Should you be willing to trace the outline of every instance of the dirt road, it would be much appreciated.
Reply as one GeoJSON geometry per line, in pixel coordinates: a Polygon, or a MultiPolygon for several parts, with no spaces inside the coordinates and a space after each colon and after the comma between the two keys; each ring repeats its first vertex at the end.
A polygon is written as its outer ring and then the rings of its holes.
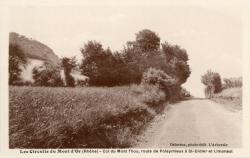
{"type": "MultiPolygon", "coordinates": [[[[165,110],[162,114],[156,117],[147,128],[144,133],[140,136],[138,142],[134,147],[143,148],[153,148],[162,147],[166,148],[171,147],[184,147],[185,144],[187,146],[191,143],[201,145],[195,147],[200,147],[203,145],[199,143],[206,143],[206,147],[210,147],[208,143],[213,143],[218,145],[224,144],[224,148],[227,143],[227,147],[234,147],[236,148],[241,146],[241,111],[230,111],[223,106],[209,100],[195,99],[180,102],[176,104],[170,105],[165,110]]],[[[193,148],[194,146],[188,146],[193,148]]]]}

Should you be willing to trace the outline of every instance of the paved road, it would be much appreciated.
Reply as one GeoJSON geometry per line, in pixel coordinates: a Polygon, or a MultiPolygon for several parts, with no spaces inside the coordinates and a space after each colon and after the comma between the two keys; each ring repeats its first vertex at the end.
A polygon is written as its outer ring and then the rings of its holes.
{"type": "Polygon", "coordinates": [[[138,143],[134,146],[139,148],[170,147],[182,147],[191,143],[195,144],[206,143],[207,147],[209,147],[207,143],[228,144],[227,148],[228,147],[241,147],[241,111],[230,111],[223,106],[219,104],[213,102],[209,100],[194,99],[180,102],[176,104],[171,105],[167,108],[165,110],[163,114],[156,117],[145,131],[139,138],[138,143]],[[174,146],[169,143],[176,143],[174,146]]]}

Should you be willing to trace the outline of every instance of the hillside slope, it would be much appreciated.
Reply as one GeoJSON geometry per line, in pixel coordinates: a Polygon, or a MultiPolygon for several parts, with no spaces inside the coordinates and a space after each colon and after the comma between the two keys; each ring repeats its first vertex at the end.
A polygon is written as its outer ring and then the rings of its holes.
{"type": "Polygon", "coordinates": [[[240,87],[233,87],[235,88],[231,88],[225,89],[221,92],[217,94],[214,95],[212,99],[214,101],[220,103],[233,110],[240,110],[242,107],[242,88],[240,87]]]}
{"type": "Polygon", "coordinates": [[[53,51],[53,50],[44,44],[38,41],[30,39],[24,36],[14,32],[11,32],[9,35],[9,40],[10,44],[15,44],[19,46],[23,51],[27,58],[34,59],[42,60],[47,62],[53,65],[56,65],[60,63],[60,59],[59,58],[53,51]]]}

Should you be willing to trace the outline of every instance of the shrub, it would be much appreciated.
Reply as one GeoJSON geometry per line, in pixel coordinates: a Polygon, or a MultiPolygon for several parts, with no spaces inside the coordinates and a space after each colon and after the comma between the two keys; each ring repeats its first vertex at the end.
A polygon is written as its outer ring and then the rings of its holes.
{"type": "Polygon", "coordinates": [[[141,83],[143,85],[147,84],[152,85],[154,85],[158,87],[159,89],[164,91],[167,99],[170,99],[171,95],[171,92],[174,86],[176,86],[176,80],[169,76],[161,70],[160,70],[153,68],[149,68],[148,71],[144,72],[143,75],[141,83]]]}
{"type": "Polygon", "coordinates": [[[83,86],[88,86],[88,79],[83,80],[79,79],[77,79],[76,82],[76,86],[85,87],[83,86]]]}
{"type": "Polygon", "coordinates": [[[136,94],[139,101],[148,105],[152,106],[156,106],[165,101],[166,97],[165,93],[156,85],[144,84],[142,84],[138,86],[134,86],[133,92],[136,94]]]}
{"type": "Polygon", "coordinates": [[[50,65],[51,64],[46,63],[42,66],[33,68],[32,73],[33,73],[34,85],[37,86],[49,86],[53,87],[58,86],[63,86],[63,81],[60,74],[60,69],[50,65]]]}
{"type": "Polygon", "coordinates": [[[180,94],[182,98],[186,98],[191,97],[191,95],[189,91],[186,91],[188,90],[183,87],[181,87],[181,89],[180,94]]]}
{"type": "Polygon", "coordinates": [[[143,75],[141,83],[139,86],[133,86],[133,91],[138,97],[140,101],[147,104],[148,105],[159,106],[163,102],[167,100],[172,101],[180,99],[180,93],[179,86],[176,85],[176,80],[166,74],[161,70],[160,70],[153,68],[149,68],[148,71],[144,72],[143,75]]]}
{"type": "Polygon", "coordinates": [[[143,75],[143,77],[141,83],[144,84],[156,85],[160,87],[162,89],[164,89],[171,86],[175,84],[175,80],[171,77],[169,76],[161,70],[160,70],[153,68],[149,68],[148,71],[146,71],[143,75]]]}

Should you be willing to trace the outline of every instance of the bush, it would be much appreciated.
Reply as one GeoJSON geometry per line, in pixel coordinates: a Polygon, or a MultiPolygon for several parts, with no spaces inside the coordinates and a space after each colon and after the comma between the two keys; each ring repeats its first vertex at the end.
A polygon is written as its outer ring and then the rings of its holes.
{"type": "Polygon", "coordinates": [[[175,84],[175,80],[171,77],[169,76],[161,70],[160,70],[153,68],[149,68],[144,74],[143,72],[143,77],[141,83],[144,84],[156,85],[160,87],[162,89],[164,89],[171,86],[175,84]]]}
{"type": "Polygon", "coordinates": [[[88,79],[83,80],[79,79],[77,79],[76,82],[76,86],[78,86],[83,87],[88,86],[88,79]]]}
{"type": "Polygon", "coordinates": [[[139,101],[146,104],[151,106],[155,106],[159,105],[163,102],[165,101],[166,97],[165,93],[156,85],[144,84],[142,84],[138,86],[134,86],[133,91],[136,94],[139,101]]]}
{"type": "Polygon", "coordinates": [[[49,86],[53,87],[58,86],[63,86],[63,81],[60,74],[60,69],[50,65],[51,64],[46,63],[42,66],[33,68],[32,73],[33,73],[34,85],[37,86],[49,86]]]}
{"type": "Polygon", "coordinates": [[[161,103],[167,100],[172,101],[180,99],[180,92],[178,87],[176,84],[176,80],[172,78],[166,74],[161,70],[158,70],[154,68],[151,68],[147,70],[149,71],[144,72],[143,75],[141,83],[139,86],[133,86],[133,92],[139,97],[137,97],[140,101],[141,102],[148,104],[146,105],[154,106],[158,105],[157,106],[161,105],[161,103]]]}
{"type": "Polygon", "coordinates": [[[171,90],[175,85],[176,87],[176,80],[169,76],[161,70],[158,70],[154,68],[149,68],[148,71],[144,72],[143,75],[141,83],[142,85],[146,85],[145,84],[157,86],[159,89],[164,91],[167,99],[170,99],[171,95],[171,90]]]}
{"type": "Polygon", "coordinates": [[[180,91],[181,98],[185,98],[192,97],[189,91],[188,91],[183,87],[181,87],[181,93],[180,91]]]}

